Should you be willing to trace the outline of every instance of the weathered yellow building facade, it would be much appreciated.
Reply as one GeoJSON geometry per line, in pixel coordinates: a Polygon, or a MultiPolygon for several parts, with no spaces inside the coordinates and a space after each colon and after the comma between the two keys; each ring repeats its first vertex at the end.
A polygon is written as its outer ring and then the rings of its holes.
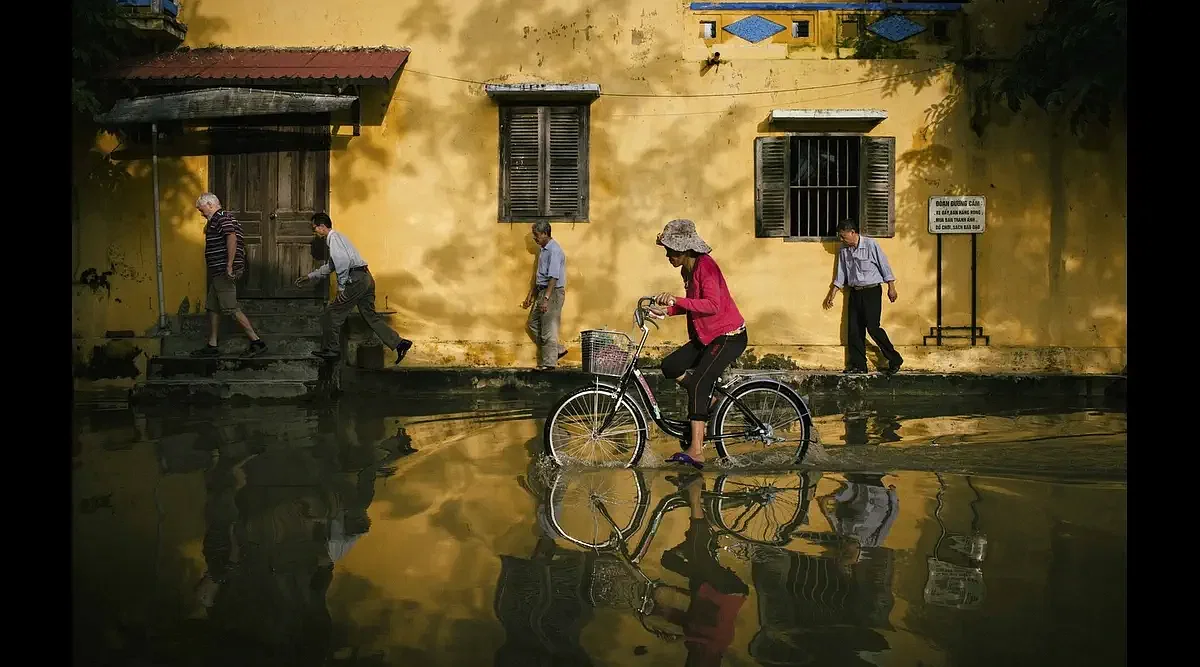
{"type": "MultiPolygon", "coordinates": [[[[837,245],[829,236],[800,235],[817,217],[800,218],[795,198],[781,229],[789,238],[764,238],[756,222],[756,138],[797,134],[833,145],[834,185],[867,189],[862,136],[895,138],[885,182],[892,212],[880,242],[896,272],[899,300],[884,306],[883,325],[913,371],[1116,373],[1126,358],[1126,140],[1122,129],[1077,139],[1034,106],[1015,114],[995,109],[982,137],[971,129],[967,72],[951,63],[967,49],[1001,56],[1020,40],[1023,23],[1040,15],[1039,2],[975,2],[923,11],[897,4],[895,14],[923,29],[871,59],[853,59],[853,38],[880,18],[878,7],[852,3],[757,3],[763,10],[677,0],[531,1],[406,0],[324,3],[200,0],[181,4],[187,47],[331,48],[388,46],[409,49],[408,60],[389,86],[361,88],[361,130],[356,136],[352,114],[334,115],[327,181],[329,214],[366,258],[377,280],[378,306],[401,334],[417,342],[406,364],[531,366],[535,358],[521,307],[535,259],[527,211],[561,204],[585,221],[550,220],[569,261],[563,336],[578,362],[578,330],[603,326],[629,330],[632,306],[642,294],[683,289],[653,239],[668,219],[691,218],[712,248],[746,320],[754,354],[783,354],[803,368],[839,370],[844,366],[844,311],[820,306],[832,276],[837,245]],[[923,345],[936,319],[936,238],[926,229],[929,198],[949,194],[985,195],[988,228],[978,239],[978,316],[989,346],[923,345]],[[573,186],[518,201],[521,187],[538,187],[519,159],[503,168],[505,95],[522,95],[520,105],[577,104],[584,116],[580,149],[587,165],[573,186]],[[777,26],[752,21],[748,39],[730,26],[755,15],[777,26]]],[[[135,347],[155,355],[157,305],[151,159],[112,159],[117,139],[104,134],[76,165],[73,332],[78,367],[135,347]]],[[[207,155],[165,155],[159,159],[162,277],[166,313],[202,312],[206,289],[201,218],[192,205],[212,185],[207,155]]],[[[970,320],[970,239],[958,234],[944,239],[944,324],[965,326],[970,320]]],[[[544,164],[556,165],[555,115],[541,124],[544,164]]],[[[682,342],[687,334],[681,317],[657,333],[656,343],[682,342]]]]}

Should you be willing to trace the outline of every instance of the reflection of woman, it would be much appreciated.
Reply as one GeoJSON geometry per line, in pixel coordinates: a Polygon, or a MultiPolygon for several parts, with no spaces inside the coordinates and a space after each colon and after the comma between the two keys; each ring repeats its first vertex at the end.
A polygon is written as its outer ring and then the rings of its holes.
{"type": "Polygon", "coordinates": [[[686,388],[689,397],[690,445],[682,452],[674,454],[669,460],[702,468],[705,425],[709,417],[713,387],[722,372],[740,356],[747,346],[745,322],[733,300],[720,268],[710,255],[712,249],[699,236],[692,220],[677,219],[667,223],[656,243],[666,248],[666,256],[672,266],[681,269],[687,297],[675,297],[668,293],[659,294],[655,299],[659,307],[651,311],[657,316],[686,314],[690,341],[663,359],[661,368],[665,377],[676,380],[686,388]]]}
{"type": "Polygon", "coordinates": [[[734,573],[717,562],[710,547],[713,537],[711,525],[705,517],[701,498],[704,482],[698,474],[693,473],[677,483],[685,492],[691,512],[691,519],[684,542],[663,554],[661,565],[689,579],[690,602],[686,611],[668,606],[659,594],[668,589],[657,588],[653,613],[683,628],[688,655],[685,665],[691,667],[719,665],[733,640],[735,619],[749,592],[748,586],[734,573]]]}

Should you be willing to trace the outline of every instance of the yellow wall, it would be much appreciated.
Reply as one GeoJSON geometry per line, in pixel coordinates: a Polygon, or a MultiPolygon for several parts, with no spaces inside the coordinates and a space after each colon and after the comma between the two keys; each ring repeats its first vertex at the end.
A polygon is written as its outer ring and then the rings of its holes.
{"type": "MultiPolygon", "coordinates": [[[[844,311],[821,309],[834,261],[835,245],[754,238],[753,139],[767,132],[765,119],[773,108],[865,107],[885,109],[890,116],[870,134],[897,137],[897,235],[880,241],[896,272],[900,301],[884,306],[883,324],[897,346],[918,346],[935,321],[935,238],[926,232],[926,201],[933,194],[964,193],[987,195],[988,232],[979,239],[979,315],[994,347],[977,351],[901,347],[912,368],[994,371],[1011,369],[1116,372],[1125,364],[1125,137],[1052,137],[1046,114],[1033,108],[1016,115],[996,110],[982,140],[970,130],[959,81],[947,71],[884,79],[945,64],[938,60],[837,61],[834,45],[791,51],[785,43],[720,48],[726,63],[701,74],[706,48],[686,1],[612,0],[603,3],[531,0],[496,3],[467,0],[364,2],[308,9],[301,3],[205,0],[183,4],[189,46],[406,46],[413,52],[393,91],[367,90],[363,112],[381,119],[332,152],[330,216],[366,256],[378,281],[378,301],[398,311],[392,323],[416,342],[413,364],[533,364],[521,308],[533,257],[528,225],[497,223],[497,108],[480,86],[438,77],[494,82],[596,82],[604,93],[675,95],[655,98],[602,96],[591,106],[591,221],[553,228],[568,257],[568,294],[563,319],[564,339],[601,325],[626,329],[638,295],[682,287],[653,240],[665,221],[691,217],[713,249],[749,326],[752,347],[789,354],[804,366],[841,369],[844,311]],[[774,95],[749,92],[779,89],[803,89],[774,95]]],[[[109,329],[147,330],[156,318],[149,162],[116,164],[124,182],[93,178],[80,188],[76,269],[114,265],[111,295],[76,285],[75,338],[101,337],[109,329]]],[[[175,313],[185,297],[194,311],[204,295],[200,225],[191,203],[207,185],[206,159],[163,160],[163,241],[167,312],[175,313]]],[[[945,241],[946,324],[969,321],[969,240],[951,237],[945,241]]],[[[1035,3],[973,3],[966,29],[973,44],[1004,44],[1006,22],[1030,20],[1035,3]]],[[[657,342],[682,341],[687,334],[681,318],[665,328],[657,342]]],[[[93,172],[101,157],[94,150],[82,173],[93,172]]]]}

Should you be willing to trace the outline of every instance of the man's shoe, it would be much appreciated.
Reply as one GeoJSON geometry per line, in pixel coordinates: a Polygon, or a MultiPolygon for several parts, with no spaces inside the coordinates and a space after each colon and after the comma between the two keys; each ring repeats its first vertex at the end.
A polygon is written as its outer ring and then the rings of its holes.
{"type": "Polygon", "coordinates": [[[852,374],[867,374],[870,372],[865,368],[859,368],[849,367],[843,370],[843,374],[851,375],[852,374]]]}
{"type": "Polygon", "coordinates": [[[897,373],[900,369],[903,364],[903,359],[902,359],[890,364],[888,368],[884,372],[889,375],[893,375],[897,373]]]}
{"type": "Polygon", "coordinates": [[[218,346],[210,345],[206,345],[202,348],[200,348],[191,352],[189,356],[196,357],[214,357],[219,356],[220,351],[218,346]]]}
{"type": "Polygon", "coordinates": [[[412,340],[402,339],[395,349],[397,353],[397,357],[393,365],[399,365],[413,345],[412,340]]]}
{"type": "Polygon", "coordinates": [[[250,358],[258,356],[266,352],[267,351],[267,347],[264,341],[260,339],[253,341],[251,341],[248,347],[241,356],[243,358],[250,358]]]}

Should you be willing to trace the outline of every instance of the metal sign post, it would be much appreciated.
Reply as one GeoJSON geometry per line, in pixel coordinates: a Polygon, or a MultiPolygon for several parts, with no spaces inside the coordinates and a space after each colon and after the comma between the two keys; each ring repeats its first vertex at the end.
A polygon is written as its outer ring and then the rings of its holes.
{"type": "Polygon", "coordinates": [[[972,346],[976,345],[979,338],[983,339],[985,345],[990,344],[990,337],[984,334],[978,324],[977,297],[977,237],[986,231],[986,198],[982,196],[941,195],[929,197],[928,232],[937,236],[937,303],[936,326],[931,328],[930,335],[924,337],[924,344],[929,346],[929,339],[934,339],[937,346],[941,346],[944,338],[969,338],[972,346]],[[943,252],[943,236],[947,234],[969,234],[971,238],[971,323],[969,327],[943,325],[943,300],[942,296],[943,278],[942,264],[943,252]],[[945,333],[949,331],[961,331],[969,328],[969,335],[945,333]]]}

